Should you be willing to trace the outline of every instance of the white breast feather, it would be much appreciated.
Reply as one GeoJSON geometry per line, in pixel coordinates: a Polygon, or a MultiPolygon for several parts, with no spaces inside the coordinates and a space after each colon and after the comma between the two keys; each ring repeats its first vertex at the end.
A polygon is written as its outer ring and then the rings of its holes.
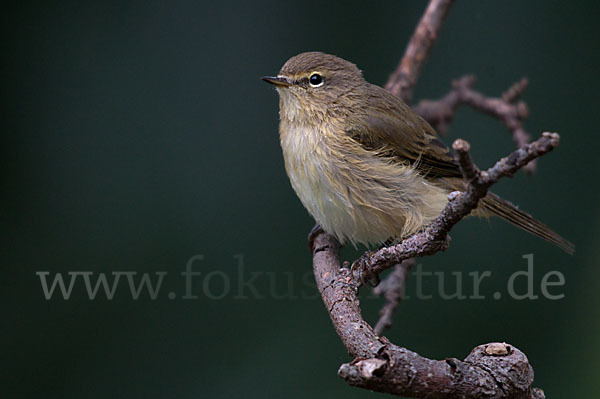
{"type": "Polygon", "coordinates": [[[447,202],[447,191],[430,184],[411,167],[388,161],[363,148],[343,134],[330,134],[335,128],[306,123],[298,103],[286,90],[279,90],[282,101],[286,102],[285,113],[281,115],[280,138],[284,156],[286,170],[294,189],[304,206],[325,231],[336,236],[343,243],[349,241],[354,244],[361,243],[366,245],[381,243],[390,238],[399,238],[416,232],[438,215],[447,202]]]}

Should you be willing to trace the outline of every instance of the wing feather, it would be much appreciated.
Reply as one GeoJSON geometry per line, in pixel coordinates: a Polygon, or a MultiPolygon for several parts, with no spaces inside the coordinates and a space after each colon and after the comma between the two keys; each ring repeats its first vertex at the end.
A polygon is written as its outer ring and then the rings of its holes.
{"type": "Polygon", "coordinates": [[[385,157],[390,157],[399,162],[414,165],[418,171],[428,178],[449,177],[462,177],[461,173],[458,165],[450,153],[449,149],[439,138],[432,127],[403,102],[386,90],[374,85],[369,85],[369,95],[361,97],[368,102],[360,111],[348,116],[346,133],[365,148],[385,157]],[[367,109],[369,112],[360,112],[367,109]]]}

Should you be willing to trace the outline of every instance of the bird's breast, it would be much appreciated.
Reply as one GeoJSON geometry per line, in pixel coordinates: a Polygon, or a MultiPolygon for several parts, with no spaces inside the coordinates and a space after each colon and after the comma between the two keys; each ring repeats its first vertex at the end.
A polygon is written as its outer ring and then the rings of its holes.
{"type": "Polygon", "coordinates": [[[292,186],[304,206],[325,231],[336,236],[343,243],[347,241],[366,244],[380,243],[392,237],[398,237],[417,230],[426,222],[438,215],[447,200],[445,191],[428,183],[410,166],[391,162],[363,148],[334,126],[300,119],[290,120],[281,115],[280,136],[286,170],[292,186]]]}

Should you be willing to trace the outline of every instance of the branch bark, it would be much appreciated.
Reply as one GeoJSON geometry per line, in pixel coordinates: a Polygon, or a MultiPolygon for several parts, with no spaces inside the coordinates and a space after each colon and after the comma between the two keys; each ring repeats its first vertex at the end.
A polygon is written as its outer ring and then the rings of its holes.
{"type": "Polygon", "coordinates": [[[338,254],[339,244],[332,236],[320,232],[314,239],[313,262],[317,285],[336,331],[350,354],[355,357],[354,361],[342,365],[337,374],[351,385],[384,393],[421,398],[425,397],[448,398],[544,398],[543,391],[530,387],[533,380],[533,371],[525,355],[515,347],[504,343],[492,343],[476,347],[464,361],[452,358],[441,360],[427,359],[417,353],[393,344],[386,338],[377,335],[361,315],[358,296],[361,280],[355,278],[349,268],[341,268],[338,254]]]}

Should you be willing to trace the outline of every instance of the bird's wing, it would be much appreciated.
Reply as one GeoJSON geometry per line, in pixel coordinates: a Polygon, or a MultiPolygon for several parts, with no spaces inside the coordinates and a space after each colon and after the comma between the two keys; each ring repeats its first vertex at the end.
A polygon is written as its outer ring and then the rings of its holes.
{"type": "Polygon", "coordinates": [[[433,128],[407,105],[387,91],[376,86],[371,86],[379,90],[372,92],[365,105],[360,111],[348,117],[346,133],[365,148],[379,155],[391,158],[399,162],[412,164],[424,176],[431,179],[441,177],[462,177],[459,166],[450,153],[449,149],[437,136],[433,128]]]}

